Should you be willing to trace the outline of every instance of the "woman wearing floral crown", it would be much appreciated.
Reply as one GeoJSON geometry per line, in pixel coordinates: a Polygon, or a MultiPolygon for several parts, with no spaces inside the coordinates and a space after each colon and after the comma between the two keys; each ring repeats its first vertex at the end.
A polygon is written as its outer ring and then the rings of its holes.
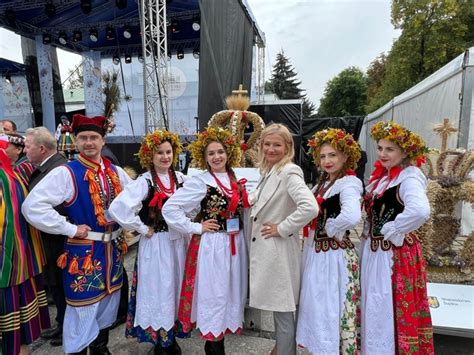
{"type": "Polygon", "coordinates": [[[180,189],[168,200],[163,209],[163,216],[168,224],[180,232],[193,234],[187,254],[178,319],[182,323],[184,331],[189,331],[195,324],[206,341],[205,348],[206,354],[225,354],[224,345],[224,336],[228,333],[239,333],[244,321],[244,309],[247,292],[247,250],[243,232],[243,220],[244,208],[249,207],[243,180],[237,181],[232,168],[238,165],[241,155],[239,144],[228,130],[216,127],[210,127],[197,136],[197,140],[190,145],[194,163],[200,168],[206,171],[186,181],[182,189],[180,189]],[[200,212],[194,221],[187,217],[188,213],[200,207],[200,212]]]}
{"type": "MultiPolygon", "coordinates": [[[[360,291],[359,278],[359,262],[354,246],[348,236],[348,230],[354,227],[361,219],[360,201],[363,189],[361,181],[355,176],[354,170],[360,157],[360,147],[351,135],[340,129],[331,128],[317,132],[309,143],[310,150],[315,164],[321,168],[322,173],[318,183],[313,190],[319,209],[319,215],[309,225],[310,238],[306,242],[297,330],[297,343],[315,354],[357,354],[357,315],[360,291]]],[[[308,231],[306,227],[305,238],[308,231]]]]}
{"type": "Polygon", "coordinates": [[[425,263],[422,256],[421,244],[414,232],[429,218],[430,210],[426,193],[427,181],[419,167],[424,161],[424,154],[428,151],[421,137],[394,122],[381,122],[374,125],[370,135],[376,140],[378,159],[369,182],[364,200],[367,216],[361,249],[361,337],[363,354],[434,354],[432,325],[427,297],[425,263]]]}
{"type": "Polygon", "coordinates": [[[138,153],[141,166],[148,171],[126,186],[123,192],[114,199],[109,210],[113,219],[128,230],[137,231],[141,236],[133,277],[126,328],[126,335],[136,337],[139,342],[148,342],[155,345],[154,354],[181,354],[181,350],[174,337],[185,337],[178,327],[180,325],[176,323],[188,236],[184,233],[180,233],[169,229],[162,215],[162,208],[167,199],[182,186],[184,176],[172,168],[177,162],[181,147],[178,135],[163,129],[146,135],[138,153]]]}

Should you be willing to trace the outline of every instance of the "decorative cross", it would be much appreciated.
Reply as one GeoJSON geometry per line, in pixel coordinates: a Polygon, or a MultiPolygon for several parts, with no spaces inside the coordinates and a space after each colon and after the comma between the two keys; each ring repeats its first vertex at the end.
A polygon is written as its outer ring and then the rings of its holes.
{"type": "Polygon", "coordinates": [[[458,129],[453,126],[449,119],[450,118],[444,118],[443,123],[437,124],[435,125],[433,130],[438,134],[441,136],[442,141],[441,148],[441,152],[442,152],[446,151],[447,145],[447,141],[450,135],[458,131],[458,129]]]}
{"type": "Polygon", "coordinates": [[[244,96],[242,95],[247,95],[248,91],[243,89],[243,85],[241,83],[238,90],[234,90],[233,89],[232,94],[237,95],[240,97],[244,96]]]}

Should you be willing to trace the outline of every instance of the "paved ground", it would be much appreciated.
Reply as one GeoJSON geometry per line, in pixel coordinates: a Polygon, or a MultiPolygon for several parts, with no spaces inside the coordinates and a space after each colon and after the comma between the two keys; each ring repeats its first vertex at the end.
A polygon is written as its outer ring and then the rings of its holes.
{"type": "MultiPolygon", "coordinates": [[[[251,354],[266,355],[270,352],[274,345],[274,340],[268,338],[273,334],[266,332],[262,334],[256,331],[246,330],[242,336],[227,336],[225,341],[226,353],[229,355],[242,355],[251,354]]],[[[148,344],[139,344],[133,339],[128,339],[124,337],[124,324],[110,332],[109,348],[113,355],[144,355],[149,353],[151,348],[148,344]]],[[[469,339],[449,336],[435,335],[435,349],[437,355],[474,355],[474,339],[469,339]]],[[[194,355],[195,354],[204,354],[204,341],[199,338],[197,332],[194,332],[193,336],[189,339],[178,341],[184,354],[194,355]]],[[[58,355],[63,354],[61,347],[51,347],[48,342],[41,339],[31,345],[32,355],[58,355]]],[[[133,245],[125,261],[125,265],[130,278],[132,270],[137,248],[133,245]]],[[[54,319],[55,312],[51,306],[50,309],[51,319],[54,319]]],[[[300,349],[298,355],[307,355],[310,353],[300,349]]]]}

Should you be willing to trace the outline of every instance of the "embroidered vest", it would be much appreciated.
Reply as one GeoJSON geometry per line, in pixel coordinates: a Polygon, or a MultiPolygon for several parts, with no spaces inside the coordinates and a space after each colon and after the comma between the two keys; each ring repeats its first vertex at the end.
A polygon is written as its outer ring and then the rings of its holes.
{"type": "MultiPolygon", "coordinates": [[[[123,274],[123,259],[118,249],[116,240],[107,243],[83,239],[75,239],[67,238],[64,247],[67,257],[67,263],[63,271],[63,280],[67,304],[74,306],[83,306],[96,303],[106,296],[120,289],[122,284],[123,274]],[[84,263],[89,255],[92,262],[92,268],[85,270],[84,263]],[[77,262],[77,272],[70,270],[71,262],[77,262]]],[[[89,191],[89,183],[83,178],[88,168],[76,159],[66,165],[70,172],[75,186],[74,197],[71,202],[65,204],[65,210],[70,222],[77,225],[86,224],[95,232],[105,232],[104,227],[98,225],[89,191]]],[[[116,230],[120,227],[115,222],[111,230],[116,230]]],[[[115,167],[111,165],[112,170],[116,171],[115,167]]],[[[108,190],[111,191],[111,185],[108,190]]]]}
{"type": "Polygon", "coordinates": [[[229,218],[238,217],[241,230],[243,227],[243,208],[242,199],[240,199],[234,216],[228,216],[228,200],[217,187],[207,185],[207,193],[205,197],[201,202],[201,211],[197,219],[203,220],[212,219],[216,219],[220,227],[218,231],[226,231],[226,219],[229,218]]]}
{"type": "Polygon", "coordinates": [[[335,218],[341,213],[340,198],[340,194],[338,193],[324,200],[321,205],[321,211],[317,218],[317,222],[314,240],[314,246],[317,253],[321,251],[325,252],[330,249],[334,250],[347,248],[352,249],[355,247],[348,237],[349,233],[347,230],[346,235],[342,241],[340,242],[333,238],[328,237],[325,231],[325,225],[328,218],[335,218]]]}
{"type": "MultiPolygon", "coordinates": [[[[371,244],[371,250],[376,251],[379,247],[384,251],[390,250],[392,247],[392,243],[383,239],[381,232],[382,227],[388,222],[394,221],[398,214],[402,213],[404,209],[404,205],[400,198],[399,193],[400,184],[386,189],[382,196],[369,196],[369,202],[366,206],[367,216],[369,223],[369,233],[371,244]]],[[[416,236],[411,233],[405,236],[405,243],[412,245],[418,240],[416,236]]]]}
{"type": "MultiPolygon", "coordinates": [[[[142,202],[142,207],[139,213],[139,217],[146,225],[154,228],[155,233],[160,232],[168,232],[168,226],[162,214],[161,210],[158,206],[150,207],[149,205],[154,196],[155,191],[157,191],[158,187],[155,182],[150,179],[146,179],[148,186],[148,193],[146,197],[142,202]]],[[[169,196],[161,201],[163,206],[169,198],[169,196]]],[[[178,188],[182,187],[182,183],[177,185],[177,189],[178,188]]]]}

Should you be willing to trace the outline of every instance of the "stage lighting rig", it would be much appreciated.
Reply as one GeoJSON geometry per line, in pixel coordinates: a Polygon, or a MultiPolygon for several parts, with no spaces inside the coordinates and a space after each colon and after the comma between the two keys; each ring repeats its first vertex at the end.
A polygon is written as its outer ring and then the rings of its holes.
{"type": "Polygon", "coordinates": [[[80,2],[80,6],[83,13],[87,15],[92,11],[92,0],[81,0],[80,2]]]}
{"type": "Polygon", "coordinates": [[[197,17],[196,16],[193,20],[192,25],[192,29],[195,31],[199,31],[200,29],[200,19],[197,17]]]}
{"type": "Polygon", "coordinates": [[[144,58],[142,54],[139,54],[138,56],[138,60],[141,64],[142,63],[144,62],[144,58]]]}
{"type": "Polygon", "coordinates": [[[115,31],[113,27],[109,26],[106,29],[106,39],[109,40],[114,40],[115,38],[115,31]]]}
{"type": "Polygon", "coordinates": [[[50,44],[52,42],[52,38],[51,34],[47,33],[43,33],[42,38],[43,45],[44,44],[50,44]]]}
{"type": "Polygon", "coordinates": [[[45,14],[50,18],[55,16],[56,14],[56,8],[54,4],[52,3],[47,3],[45,6],[45,14]]]}
{"type": "Polygon", "coordinates": [[[82,41],[82,32],[79,30],[74,30],[73,33],[73,42],[78,42],[82,41]]]}
{"type": "Polygon", "coordinates": [[[92,42],[97,42],[98,40],[98,33],[97,29],[93,28],[92,27],[89,31],[89,37],[92,42]]]}
{"type": "Polygon", "coordinates": [[[120,57],[118,55],[114,55],[116,56],[113,56],[112,60],[114,65],[119,65],[120,61],[120,57]]]}
{"type": "Polygon", "coordinates": [[[12,82],[11,75],[7,73],[5,76],[5,80],[8,84],[12,84],[12,82]]]}
{"type": "Polygon", "coordinates": [[[172,33],[179,33],[180,31],[180,24],[178,20],[172,20],[171,23],[170,28],[172,33]]]}
{"type": "Polygon", "coordinates": [[[126,64],[128,64],[132,63],[132,55],[130,54],[125,54],[124,60],[126,64]]]}
{"type": "Polygon", "coordinates": [[[67,44],[67,34],[65,32],[61,32],[60,31],[58,40],[60,44],[65,45],[67,44]]]}
{"type": "Polygon", "coordinates": [[[184,57],[184,50],[181,49],[177,51],[177,58],[178,60],[182,60],[184,57]]]}
{"type": "Polygon", "coordinates": [[[118,9],[125,9],[127,6],[127,0],[116,0],[115,2],[118,9]]]}
{"type": "Polygon", "coordinates": [[[123,28],[123,37],[127,39],[130,39],[132,36],[131,27],[129,25],[125,25],[123,28]]]}
{"type": "Polygon", "coordinates": [[[197,59],[200,57],[200,50],[197,46],[196,48],[194,48],[193,52],[193,56],[196,60],[197,59]]]}

